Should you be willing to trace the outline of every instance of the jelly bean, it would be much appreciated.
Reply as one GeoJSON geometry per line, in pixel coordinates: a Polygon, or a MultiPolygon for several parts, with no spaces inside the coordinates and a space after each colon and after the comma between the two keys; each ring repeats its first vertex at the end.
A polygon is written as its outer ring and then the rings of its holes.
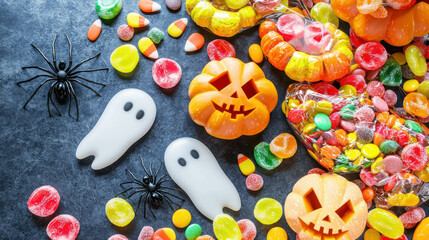
{"type": "Polygon", "coordinates": [[[387,60],[387,52],[383,45],[379,43],[375,42],[366,42],[357,48],[355,54],[355,60],[359,65],[361,67],[367,70],[374,70],[383,66],[387,60]]]}
{"type": "Polygon", "coordinates": [[[400,206],[404,207],[406,206],[411,207],[416,206],[419,202],[420,201],[419,197],[412,193],[408,193],[404,194],[405,193],[401,193],[394,195],[387,198],[387,201],[390,205],[395,206],[400,206]]]}
{"type": "Polygon", "coordinates": [[[375,145],[380,146],[382,142],[383,143],[386,140],[385,137],[378,133],[374,133],[374,137],[373,142],[375,145]]]}
{"type": "Polygon", "coordinates": [[[261,63],[263,60],[263,55],[261,47],[257,44],[252,44],[249,48],[249,50],[248,50],[250,58],[256,63],[261,63]]]}
{"type": "Polygon", "coordinates": [[[167,7],[171,10],[175,11],[179,9],[180,9],[182,2],[181,0],[165,0],[165,3],[167,7]]]}
{"type": "Polygon", "coordinates": [[[331,129],[336,129],[340,123],[341,119],[341,115],[337,112],[335,112],[331,114],[330,113],[329,118],[331,122],[331,129]]]}
{"type": "Polygon", "coordinates": [[[419,171],[415,171],[414,173],[418,178],[424,182],[429,182],[429,166],[428,166],[423,169],[419,171]]]}
{"type": "Polygon", "coordinates": [[[424,240],[429,239],[429,217],[423,219],[416,228],[414,232],[413,238],[411,239],[416,240],[424,240]]]}
{"type": "Polygon", "coordinates": [[[386,157],[383,160],[384,171],[387,173],[391,174],[395,174],[401,172],[402,168],[402,161],[400,157],[396,155],[390,155],[386,157]]]}
{"type": "Polygon", "coordinates": [[[375,113],[374,112],[371,108],[367,106],[364,106],[360,108],[355,112],[354,117],[356,119],[360,122],[372,122],[375,117],[375,113]]]}
{"type": "Polygon", "coordinates": [[[380,233],[377,231],[373,229],[370,229],[366,230],[366,231],[364,235],[364,240],[380,240],[380,233]]]}
{"type": "Polygon", "coordinates": [[[156,28],[152,28],[148,33],[148,37],[156,44],[159,44],[164,38],[164,33],[159,29],[155,27],[156,28]]]}
{"type": "Polygon", "coordinates": [[[408,229],[412,228],[425,218],[425,212],[421,207],[417,207],[417,208],[412,209],[401,215],[399,218],[403,224],[406,229],[408,229]]]}
{"type": "Polygon", "coordinates": [[[156,61],[153,66],[152,71],[153,78],[156,84],[162,88],[167,89],[173,88],[174,87],[178,84],[180,80],[182,75],[182,71],[180,65],[176,62],[173,60],[165,58],[161,58],[156,61]]]}
{"type": "Polygon", "coordinates": [[[389,90],[385,90],[385,92],[383,96],[383,99],[389,107],[393,107],[397,102],[397,97],[396,93],[392,90],[388,89],[389,90]]]}
{"type": "Polygon", "coordinates": [[[403,161],[405,166],[412,170],[417,171],[421,170],[427,165],[428,161],[428,155],[425,150],[420,144],[416,143],[405,146],[401,153],[401,157],[403,161]]]}
{"type": "Polygon", "coordinates": [[[299,123],[303,121],[304,121],[305,117],[305,113],[302,109],[296,108],[291,110],[290,110],[287,116],[290,122],[295,123],[299,123]]]}
{"type": "MultiPolygon", "coordinates": [[[[354,113],[355,115],[356,108],[355,106],[351,104],[347,104],[342,108],[340,112],[340,116],[344,119],[348,120],[353,119],[354,113]]],[[[317,127],[317,124],[316,125],[317,127]]]]}
{"type": "Polygon", "coordinates": [[[373,81],[368,84],[367,89],[368,94],[372,97],[376,96],[381,97],[383,97],[385,92],[385,89],[382,83],[378,81],[373,81]]]}
{"type": "Polygon", "coordinates": [[[395,60],[392,58],[388,58],[381,70],[379,75],[379,79],[382,83],[383,84],[387,86],[399,86],[402,82],[402,76],[401,67],[399,63],[395,60]]]}
{"type": "Polygon", "coordinates": [[[200,225],[196,224],[192,224],[188,226],[185,232],[185,236],[187,240],[194,240],[199,236],[202,234],[202,229],[200,225]]]}
{"type": "Polygon", "coordinates": [[[123,41],[128,41],[132,39],[134,35],[134,28],[126,24],[125,24],[123,25],[122,25],[118,28],[117,33],[118,37],[123,41]]]}
{"type": "Polygon", "coordinates": [[[325,171],[319,168],[313,168],[309,170],[307,174],[318,174],[320,175],[326,173],[325,171]]]}
{"type": "Polygon", "coordinates": [[[45,185],[40,187],[33,191],[29,198],[27,202],[27,206],[30,212],[37,216],[42,217],[46,217],[52,215],[57,209],[59,205],[60,200],[60,196],[57,190],[51,186],[45,185]]]}
{"type": "Polygon", "coordinates": [[[270,151],[275,155],[280,158],[289,158],[295,155],[295,154],[297,150],[297,144],[296,140],[294,136],[288,133],[282,133],[273,139],[270,144],[270,151]]]}
{"type": "Polygon", "coordinates": [[[323,23],[321,24],[331,23],[337,27],[338,29],[339,23],[339,19],[335,14],[332,9],[330,4],[323,2],[317,2],[311,9],[310,14],[313,19],[317,21],[323,23]]]}
{"type": "Polygon", "coordinates": [[[401,52],[398,52],[394,53],[391,55],[393,59],[401,65],[407,64],[406,63],[406,61],[405,54],[401,52]]]}
{"type": "Polygon", "coordinates": [[[411,45],[405,49],[405,55],[408,65],[413,73],[417,76],[424,76],[428,69],[424,55],[422,53],[418,47],[414,45],[411,45]]]}
{"type": "Polygon", "coordinates": [[[364,145],[363,145],[361,150],[364,157],[368,158],[369,159],[374,159],[380,154],[380,150],[379,147],[373,144],[366,144],[364,145]]]}
{"type": "Polygon", "coordinates": [[[419,93],[425,96],[429,99],[429,80],[426,80],[419,84],[417,91],[419,93]]]}
{"type": "Polygon", "coordinates": [[[139,61],[139,55],[137,49],[134,45],[128,44],[119,47],[115,49],[110,58],[111,65],[118,71],[124,73],[129,73],[133,71],[137,65],[139,61]]]}
{"type": "Polygon", "coordinates": [[[100,19],[97,19],[90,27],[87,34],[87,38],[91,41],[95,41],[99,36],[101,32],[102,28],[101,21],[100,19]]]}
{"type": "Polygon", "coordinates": [[[417,91],[417,90],[419,86],[419,82],[417,80],[413,79],[409,80],[408,80],[404,83],[403,87],[404,91],[408,93],[417,91]]]}
{"type": "Polygon", "coordinates": [[[187,52],[193,52],[198,50],[202,48],[205,42],[205,40],[203,36],[201,34],[197,33],[194,33],[190,35],[186,42],[184,50],[187,52]]]}
{"type": "Polygon", "coordinates": [[[214,238],[208,235],[204,235],[197,237],[196,240],[216,240],[214,238]]]}
{"type": "Polygon", "coordinates": [[[240,229],[238,225],[232,217],[226,214],[221,214],[217,216],[216,216],[214,220],[213,221],[213,230],[217,239],[220,240],[241,240],[241,233],[240,229]]]}
{"type": "Polygon", "coordinates": [[[363,198],[367,203],[372,201],[374,197],[374,195],[375,193],[373,188],[372,187],[368,187],[362,190],[362,194],[363,198]]]}
{"type": "Polygon", "coordinates": [[[395,153],[398,149],[399,148],[399,144],[397,142],[389,140],[386,141],[380,144],[380,149],[382,153],[388,155],[386,154],[391,154],[395,153]]]}
{"type": "Polygon", "coordinates": [[[331,84],[324,82],[319,82],[321,83],[312,84],[313,89],[318,93],[324,95],[333,96],[337,96],[339,95],[339,91],[331,84]]]}
{"type": "Polygon", "coordinates": [[[158,59],[159,55],[155,45],[151,39],[147,37],[144,37],[139,40],[138,45],[139,49],[142,53],[144,55],[149,58],[154,59],[158,59]]]}
{"type": "MultiPolygon", "coordinates": [[[[279,227],[275,227],[270,229],[267,235],[267,240],[286,240],[288,239],[286,231],[283,228],[279,227]]],[[[299,239],[298,234],[297,235],[297,240],[299,239]]]]}
{"type": "Polygon", "coordinates": [[[133,219],[134,219],[135,215],[134,211],[130,204],[125,200],[121,198],[113,198],[107,202],[105,209],[106,215],[110,222],[115,225],[121,227],[128,225],[133,219]]]}
{"type": "Polygon", "coordinates": [[[251,240],[255,239],[256,235],[257,235],[257,231],[256,227],[253,222],[248,219],[241,219],[243,220],[239,220],[237,223],[240,229],[241,233],[241,240],[251,240]]]}
{"type": "Polygon", "coordinates": [[[401,67],[402,77],[406,79],[412,79],[416,78],[416,76],[411,70],[408,65],[402,65],[401,67]]]}
{"type": "Polygon", "coordinates": [[[363,93],[367,86],[365,80],[363,76],[359,75],[350,75],[340,80],[340,84],[341,86],[348,85],[354,86],[358,94],[359,93],[363,93]]]}
{"type": "Polygon", "coordinates": [[[184,209],[180,209],[176,211],[175,212],[172,217],[172,221],[175,227],[176,226],[178,228],[183,228],[187,227],[190,223],[192,218],[190,213],[188,210],[184,209]]]}
{"type": "Polygon", "coordinates": [[[412,92],[407,95],[404,99],[403,106],[407,113],[420,117],[425,118],[429,116],[429,103],[427,98],[422,94],[414,92],[412,92]]]}
{"type": "Polygon", "coordinates": [[[378,68],[374,70],[367,70],[366,75],[366,79],[369,80],[374,80],[377,76],[378,78],[378,76],[381,71],[382,67],[381,67],[379,68],[378,68]]]}
{"type": "Polygon", "coordinates": [[[52,219],[49,223],[46,229],[47,234],[50,239],[53,240],[72,240],[76,239],[80,229],[80,225],[77,219],[70,215],[65,214],[61,214],[52,219]]]}
{"type": "Polygon", "coordinates": [[[258,191],[263,187],[263,183],[264,183],[263,179],[260,175],[253,173],[246,178],[246,186],[248,190],[253,191],[258,191]]]}
{"type": "Polygon", "coordinates": [[[356,127],[354,123],[350,121],[345,120],[341,120],[340,125],[342,128],[348,132],[354,132],[356,129],[356,127]]]}
{"type": "Polygon", "coordinates": [[[238,154],[237,159],[238,159],[238,163],[240,170],[241,171],[243,175],[247,176],[255,172],[255,166],[253,162],[246,156],[242,154],[238,154]]]}
{"type": "Polygon", "coordinates": [[[176,38],[180,37],[184,31],[188,23],[188,19],[186,18],[182,18],[178,20],[177,20],[169,25],[168,29],[167,30],[168,34],[173,37],[176,38]]]}
{"type": "Polygon", "coordinates": [[[259,166],[265,169],[270,170],[271,170],[279,166],[283,160],[283,159],[280,158],[274,155],[270,150],[270,144],[269,144],[265,142],[262,142],[256,146],[254,150],[254,156],[255,160],[259,166]]]}
{"type": "Polygon", "coordinates": [[[340,95],[346,97],[352,97],[356,95],[357,93],[357,91],[355,87],[351,85],[344,85],[340,87],[339,90],[340,95]]]}
{"type": "Polygon", "coordinates": [[[373,96],[375,97],[372,97],[372,102],[374,106],[378,112],[387,112],[389,111],[389,107],[385,101],[381,98],[377,96],[373,96]]]}
{"type": "Polygon", "coordinates": [[[169,228],[160,228],[162,229],[158,229],[154,234],[152,238],[152,240],[174,240],[176,239],[176,235],[173,229],[169,228]]]}
{"type": "Polygon", "coordinates": [[[127,21],[128,25],[134,28],[139,28],[147,26],[150,22],[147,18],[144,17],[137,13],[132,12],[127,15],[127,21]]]}
{"type": "Polygon", "coordinates": [[[108,238],[108,240],[127,240],[129,239],[125,236],[120,234],[115,234],[108,238]]]}
{"type": "Polygon", "coordinates": [[[159,11],[161,9],[161,5],[151,0],[139,0],[139,7],[142,12],[147,13],[151,13],[159,11]]]}
{"type": "Polygon", "coordinates": [[[314,118],[314,122],[317,128],[323,131],[327,131],[327,130],[331,129],[331,122],[328,116],[322,113],[318,113],[314,118]]]}
{"type": "Polygon", "coordinates": [[[261,198],[256,204],[254,210],[254,215],[257,220],[263,224],[268,225],[274,224],[275,223],[279,221],[282,215],[282,207],[280,203],[274,199],[270,198],[261,198]]]}
{"type": "Polygon", "coordinates": [[[295,39],[301,39],[304,35],[304,29],[305,27],[303,19],[299,15],[292,13],[290,14],[283,14],[278,20],[276,25],[279,33],[283,38],[286,42],[288,42],[295,39]]]}
{"type": "Polygon", "coordinates": [[[404,227],[402,223],[397,216],[396,216],[392,213],[383,209],[377,208],[375,208],[368,213],[368,222],[372,227],[373,228],[382,234],[388,237],[395,239],[401,237],[404,232],[404,227]]]}
{"type": "Polygon", "coordinates": [[[235,57],[235,49],[232,44],[225,40],[219,39],[217,39],[210,42],[207,47],[207,53],[211,61],[215,61],[213,60],[219,61],[227,57],[235,57]]]}
{"type": "Polygon", "coordinates": [[[154,234],[154,229],[150,226],[144,226],[141,231],[138,237],[138,240],[151,240],[154,234]]]}
{"type": "Polygon", "coordinates": [[[359,127],[358,127],[356,131],[356,134],[359,140],[360,139],[362,142],[367,143],[368,143],[372,141],[374,137],[374,131],[370,128],[364,125],[359,127]]]}
{"type": "Polygon", "coordinates": [[[421,133],[422,131],[423,133],[423,130],[419,124],[411,120],[406,120],[405,122],[405,126],[415,132],[421,133]]]}
{"type": "Polygon", "coordinates": [[[96,0],[95,5],[95,9],[97,14],[100,18],[108,20],[113,18],[117,16],[121,10],[122,8],[122,0],[96,0]]]}
{"type": "Polygon", "coordinates": [[[310,54],[319,54],[323,52],[325,48],[330,42],[332,39],[330,32],[326,29],[324,25],[318,22],[315,22],[308,25],[304,28],[304,42],[306,46],[307,47],[306,52],[310,54]]]}

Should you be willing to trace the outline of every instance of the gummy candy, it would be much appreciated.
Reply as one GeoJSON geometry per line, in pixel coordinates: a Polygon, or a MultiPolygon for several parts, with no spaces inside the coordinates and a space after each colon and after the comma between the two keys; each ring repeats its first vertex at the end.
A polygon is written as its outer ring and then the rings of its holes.
{"type": "Polygon", "coordinates": [[[254,215],[256,219],[260,222],[265,225],[270,225],[275,223],[279,221],[282,215],[282,207],[280,203],[274,199],[270,198],[261,198],[256,204],[254,210],[254,215]]]}
{"type": "Polygon", "coordinates": [[[46,217],[52,215],[57,209],[59,205],[60,200],[60,196],[57,190],[51,186],[46,185],[40,187],[33,191],[28,200],[27,205],[30,212],[37,216],[42,217],[46,217]]]}
{"type": "Polygon", "coordinates": [[[377,231],[373,229],[370,229],[366,230],[366,231],[364,235],[364,240],[380,240],[380,233],[377,231]]]}
{"type": "Polygon", "coordinates": [[[414,232],[413,238],[411,239],[416,240],[424,240],[429,239],[429,217],[423,219],[416,228],[414,232]]]}
{"type": "Polygon", "coordinates": [[[261,63],[263,60],[263,55],[261,47],[257,44],[252,44],[249,48],[249,50],[248,50],[250,58],[256,63],[261,63]]]}
{"type": "Polygon", "coordinates": [[[318,129],[323,130],[321,131],[326,131],[330,129],[331,129],[331,122],[328,116],[322,113],[318,113],[314,118],[314,123],[318,129]]]}
{"type": "Polygon", "coordinates": [[[181,7],[182,1],[180,0],[165,0],[165,3],[167,7],[171,10],[175,11],[179,9],[181,7]]]}
{"type": "Polygon", "coordinates": [[[238,159],[238,163],[240,170],[241,171],[243,175],[247,176],[255,172],[255,166],[253,162],[246,156],[242,154],[238,154],[237,159],[238,159]]]}
{"type": "Polygon", "coordinates": [[[323,2],[317,2],[311,9],[310,14],[313,19],[323,24],[327,23],[331,23],[334,25],[338,28],[339,24],[339,19],[335,14],[332,9],[330,4],[323,2]]]}
{"type": "Polygon", "coordinates": [[[270,170],[274,169],[280,165],[283,160],[283,159],[280,158],[274,155],[270,150],[270,144],[269,144],[265,142],[262,142],[256,146],[254,150],[254,156],[255,160],[259,166],[265,169],[270,170]]]}
{"type": "Polygon", "coordinates": [[[402,223],[397,216],[396,216],[392,213],[383,209],[377,208],[375,208],[368,213],[368,222],[371,226],[373,228],[382,234],[390,238],[396,239],[402,236],[404,232],[404,227],[402,223]]]}
{"type": "Polygon", "coordinates": [[[101,21],[100,19],[97,19],[90,27],[87,34],[87,38],[91,41],[95,41],[99,36],[101,32],[102,28],[101,21]]]}
{"type": "Polygon", "coordinates": [[[422,94],[428,98],[429,100],[429,80],[426,80],[419,84],[419,86],[417,90],[418,93],[422,94]]]}
{"type": "Polygon", "coordinates": [[[210,42],[207,47],[207,52],[209,57],[211,61],[215,61],[213,60],[219,61],[227,57],[235,57],[235,50],[232,44],[225,40],[219,39],[217,39],[210,42]]]}
{"type": "Polygon", "coordinates": [[[240,229],[238,225],[232,217],[226,214],[221,214],[217,216],[216,216],[214,220],[213,221],[213,230],[217,239],[220,240],[241,240],[241,233],[240,229]]]}
{"type": "Polygon", "coordinates": [[[197,237],[196,240],[216,240],[214,238],[208,235],[204,235],[197,237]]]}
{"type": "Polygon", "coordinates": [[[422,170],[427,164],[428,162],[428,155],[425,150],[420,144],[416,143],[405,146],[401,153],[401,157],[404,164],[406,166],[410,169],[416,171],[422,170]]]}
{"type": "Polygon", "coordinates": [[[406,79],[412,79],[416,78],[416,75],[413,73],[408,65],[402,65],[401,67],[402,77],[406,79]]]}
{"type": "Polygon", "coordinates": [[[428,99],[422,94],[414,92],[412,92],[407,95],[404,99],[403,106],[407,113],[420,117],[425,118],[429,116],[429,106],[428,99]]]}
{"type": "Polygon", "coordinates": [[[199,33],[194,33],[190,35],[186,42],[184,49],[187,52],[193,52],[198,50],[202,48],[205,42],[205,40],[203,36],[199,33]]]}
{"type": "Polygon", "coordinates": [[[371,122],[373,121],[375,117],[375,113],[374,112],[370,107],[366,106],[363,107],[359,109],[355,112],[354,117],[356,119],[360,122],[371,122]]]}
{"type": "Polygon", "coordinates": [[[52,219],[49,223],[46,229],[47,234],[50,239],[53,240],[72,240],[76,239],[80,229],[80,225],[77,219],[70,215],[65,214],[61,214],[52,219]]]}
{"type": "Polygon", "coordinates": [[[259,191],[263,186],[263,179],[259,174],[251,173],[246,179],[246,186],[248,190],[253,191],[259,191]]]}
{"type": "Polygon", "coordinates": [[[385,92],[385,89],[382,83],[378,81],[373,81],[368,84],[367,89],[368,94],[372,97],[376,96],[381,97],[383,97],[385,92]]]}
{"type": "Polygon", "coordinates": [[[306,52],[309,54],[318,54],[322,53],[327,45],[331,42],[332,38],[330,32],[326,29],[324,25],[318,22],[315,22],[308,25],[304,28],[304,35],[303,39],[306,46],[307,47],[306,52]]]}
{"type": "Polygon", "coordinates": [[[158,229],[154,234],[152,238],[152,240],[174,240],[176,239],[176,235],[173,229],[169,228],[160,228],[162,229],[158,229]]]}
{"type": "Polygon", "coordinates": [[[397,97],[396,93],[392,90],[388,89],[389,90],[385,90],[385,92],[383,96],[383,98],[386,103],[389,107],[393,107],[397,102],[397,97]]]}
{"type": "Polygon", "coordinates": [[[164,33],[159,29],[155,27],[156,28],[152,28],[148,33],[148,37],[156,44],[159,44],[164,38],[164,33]]]}
{"type": "Polygon", "coordinates": [[[130,204],[125,200],[121,198],[113,198],[106,203],[106,214],[108,218],[111,223],[117,226],[122,227],[127,225],[134,219],[135,215],[134,211],[130,204]]]}
{"type": "Polygon", "coordinates": [[[149,58],[154,59],[158,59],[159,55],[155,45],[150,38],[146,37],[144,37],[139,40],[138,45],[139,49],[142,53],[144,55],[149,58]]]}
{"type": "Polygon", "coordinates": [[[190,213],[188,210],[184,209],[179,209],[173,214],[172,219],[172,221],[175,227],[176,226],[178,228],[183,228],[187,227],[190,223],[192,218],[190,213]]]}
{"type": "Polygon", "coordinates": [[[424,76],[428,69],[425,58],[422,53],[418,47],[414,45],[410,45],[405,51],[405,55],[407,62],[408,65],[413,73],[417,76],[424,76]]]}
{"type": "Polygon", "coordinates": [[[383,66],[387,60],[387,52],[383,45],[379,43],[375,42],[366,42],[357,48],[355,54],[355,60],[359,65],[361,67],[367,70],[374,70],[383,66]]]}
{"type": "Polygon", "coordinates": [[[374,197],[374,189],[372,187],[368,187],[362,190],[362,195],[365,201],[366,202],[368,203],[372,201],[374,197]]]}
{"type": "Polygon", "coordinates": [[[147,26],[150,22],[147,18],[144,17],[137,13],[132,12],[127,15],[127,21],[128,25],[134,28],[139,28],[147,26]]]}
{"type": "Polygon", "coordinates": [[[270,144],[270,151],[275,155],[280,158],[288,158],[293,157],[297,150],[297,145],[296,140],[293,135],[286,133],[282,133],[273,139],[270,144]]]}
{"type": "Polygon", "coordinates": [[[366,41],[357,36],[354,31],[353,31],[351,27],[349,31],[350,40],[351,44],[356,48],[357,48],[361,45],[365,43],[366,41]]]}
{"type": "MultiPolygon", "coordinates": [[[[283,228],[279,227],[274,227],[269,230],[267,236],[267,240],[286,240],[288,239],[286,231],[283,228]]],[[[296,236],[297,240],[299,240],[299,238],[298,233],[296,236]]]]}
{"type": "Polygon", "coordinates": [[[137,65],[139,61],[139,55],[137,49],[134,45],[128,44],[119,47],[115,49],[110,58],[111,65],[118,71],[124,73],[129,73],[133,71],[137,65]]]}
{"type": "Polygon", "coordinates": [[[408,93],[413,92],[414,92],[418,89],[419,83],[417,80],[413,79],[412,80],[408,80],[404,83],[403,87],[404,91],[408,93]]]}
{"type": "Polygon", "coordinates": [[[120,234],[115,234],[108,238],[108,240],[127,240],[129,239],[125,236],[120,234]]]}
{"type": "Polygon", "coordinates": [[[100,18],[108,20],[113,18],[117,16],[121,10],[122,8],[122,0],[96,0],[95,5],[95,9],[97,14],[100,18]]]}
{"type": "Polygon", "coordinates": [[[374,131],[368,127],[364,125],[357,128],[356,133],[357,137],[363,142],[371,142],[373,139],[374,135],[374,131]]]}
{"type": "Polygon", "coordinates": [[[298,15],[296,14],[283,14],[278,20],[276,25],[278,30],[279,34],[283,37],[284,41],[288,42],[295,39],[299,39],[303,37],[304,35],[304,28],[305,28],[303,19],[298,15]]]}
{"type": "Polygon", "coordinates": [[[383,85],[390,86],[399,86],[402,82],[402,75],[401,68],[400,64],[393,59],[394,58],[388,58],[386,62],[383,66],[381,70],[379,75],[379,79],[382,83],[383,85]]]}
{"type": "Polygon", "coordinates": [[[167,89],[175,87],[179,82],[181,78],[182,74],[182,72],[181,68],[179,64],[173,60],[166,58],[161,58],[156,61],[153,66],[152,71],[153,78],[156,84],[162,88],[167,89]]]}
{"type": "Polygon", "coordinates": [[[161,5],[151,0],[139,0],[139,7],[142,12],[147,13],[152,13],[160,10],[161,9],[161,5]]]}
{"type": "Polygon", "coordinates": [[[340,86],[349,85],[354,86],[357,92],[358,93],[363,93],[367,86],[364,77],[360,75],[350,75],[346,77],[345,77],[340,80],[340,86]]]}
{"type": "Polygon", "coordinates": [[[185,232],[185,236],[187,240],[194,240],[199,236],[202,234],[202,229],[200,225],[196,224],[192,224],[188,226],[185,232]]]}
{"type": "Polygon", "coordinates": [[[151,240],[153,236],[154,232],[154,229],[150,226],[144,226],[141,231],[138,237],[138,240],[151,240]]]}
{"type": "Polygon", "coordinates": [[[389,108],[387,104],[381,97],[375,96],[372,99],[373,106],[374,106],[379,113],[386,112],[390,111],[389,110],[389,108]]]}
{"type": "Polygon", "coordinates": [[[412,209],[401,215],[399,218],[403,224],[406,229],[408,229],[412,228],[425,218],[425,212],[421,207],[417,207],[417,208],[412,209]]]}
{"type": "Polygon", "coordinates": [[[180,37],[184,31],[188,23],[188,19],[186,18],[182,18],[178,20],[177,20],[169,25],[168,29],[167,30],[168,34],[173,37],[176,38],[180,37]]]}
{"type": "Polygon", "coordinates": [[[117,33],[118,37],[123,41],[128,41],[132,39],[134,35],[134,28],[126,24],[123,24],[118,28],[117,33]]]}
{"type": "Polygon", "coordinates": [[[385,141],[380,144],[380,149],[383,154],[391,154],[395,153],[398,149],[399,148],[399,144],[397,142],[389,140],[385,141]]]}
{"type": "Polygon", "coordinates": [[[257,235],[257,231],[256,227],[254,223],[248,219],[241,219],[243,220],[239,220],[237,223],[240,229],[241,233],[241,240],[251,240],[255,239],[256,235],[257,235]]]}

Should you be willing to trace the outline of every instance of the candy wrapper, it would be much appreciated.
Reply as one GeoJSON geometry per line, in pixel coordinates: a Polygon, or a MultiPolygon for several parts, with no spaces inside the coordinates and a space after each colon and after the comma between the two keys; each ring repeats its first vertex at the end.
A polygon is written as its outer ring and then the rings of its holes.
{"type": "Polygon", "coordinates": [[[376,81],[367,85],[364,80],[353,79],[349,83],[341,80],[342,86],[338,89],[332,85],[324,82],[314,84],[302,83],[296,83],[289,86],[283,108],[288,122],[307,149],[311,157],[331,172],[341,173],[360,172],[360,178],[368,186],[374,188],[375,192],[374,202],[378,207],[387,208],[394,206],[406,206],[411,207],[422,203],[429,198],[429,168],[428,161],[429,147],[428,128],[406,113],[403,108],[388,108],[388,97],[384,97],[384,90],[380,82],[376,81]]]}

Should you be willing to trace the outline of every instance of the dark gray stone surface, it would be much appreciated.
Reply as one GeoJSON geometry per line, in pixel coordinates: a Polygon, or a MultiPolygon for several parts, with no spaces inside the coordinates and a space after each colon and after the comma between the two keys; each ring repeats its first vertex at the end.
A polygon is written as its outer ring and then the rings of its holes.
{"type": "MultiPolygon", "coordinates": [[[[237,220],[247,218],[255,222],[259,231],[257,239],[264,239],[271,226],[264,226],[253,218],[253,206],[261,197],[271,197],[283,204],[294,183],[311,168],[319,166],[309,156],[300,142],[297,154],[292,158],[287,160],[275,171],[268,172],[258,168],[256,172],[262,174],[266,185],[257,194],[246,191],[245,181],[236,164],[236,155],[240,152],[253,157],[253,147],[261,141],[269,141],[282,132],[291,132],[281,111],[281,103],[285,95],[286,86],[291,83],[282,72],[275,69],[265,60],[261,65],[268,79],[273,81],[278,91],[279,101],[271,116],[270,124],[263,133],[250,137],[242,137],[233,141],[218,140],[208,135],[203,128],[193,123],[187,111],[189,101],[187,90],[191,80],[200,72],[209,59],[206,53],[206,46],[199,52],[186,54],[183,49],[187,37],[194,32],[201,32],[208,42],[217,37],[198,27],[191,20],[182,38],[174,39],[167,35],[158,48],[160,56],[174,59],[180,63],[183,71],[182,81],[173,92],[166,93],[156,86],[152,79],[151,69],[154,62],[141,56],[140,62],[132,76],[119,76],[110,65],[109,58],[112,51],[122,44],[116,34],[117,27],[126,23],[126,14],[133,11],[140,12],[137,0],[123,0],[123,11],[114,21],[104,24],[101,36],[94,44],[86,39],[87,29],[97,17],[93,1],[43,0],[0,0],[1,43],[0,50],[0,125],[0,200],[0,239],[47,239],[45,228],[51,218],[41,219],[33,216],[27,209],[26,203],[31,191],[44,184],[53,185],[61,195],[61,205],[54,215],[71,214],[79,220],[81,227],[78,239],[106,239],[113,234],[120,233],[132,239],[136,239],[143,225],[151,225],[156,229],[162,227],[174,227],[171,221],[172,211],[165,205],[156,212],[158,218],[144,218],[141,209],[133,222],[125,228],[114,227],[107,219],[104,211],[106,202],[122,190],[118,184],[129,179],[125,172],[126,167],[141,177],[143,173],[139,160],[140,154],[148,164],[152,160],[158,166],[169,143],[180,137],[193,137],[205,143],[212,151],[226,173],[234,183],[241,194],[243,208],[238,212],[225,211],[237,220]],[[157,117],[153,127],[146,136],[133,146],[116,164],[101,172],[93,172],[88,161],[78,161],[75,157],[75,150],[81,139],[92,129],[111,97],[120,90],[133,87],[144,90],[154,98],[158,109],[157,117]],[[87,78],[108,84],[103,88],[95,87],[103,97],[97,97],[92,91],[76,85],[80,109],[80,122],[75,121],[75,108],[72,104],[72,117],[67,116],[67,105],[59,107],[64,117],[55,116],[49,119],[46,106],[48,86],[44,86],[29,104],[26,111],[21,108],[42,79],[18,87],[15,83],[29,78],[40,72],[36,70],[21,70],[22,66],[31,65],[48,66],[29,44],[38,46],[51,59],[51,43],[56,33],[60,36],[57,42],[57,58],[68,61],[66,34],[71,38],[75,63],[100,52],[101,56],[86,67],[110,67],[109,73],[87,73],[87,78]]],[[[235,46],[238,58],[246,62],[250,60],[247,53],[249,45],[260,42],[256,27],[228,40],[235,46]]],[[[157,14],[147,15],[151,22],[149,27],[157,27],[165,31],[171,22],[182,17],[190,18],[183,7],[177,12],[170,12],[162,1],[162,11],[157,14]]],[[[188,198],[182,206],[192,212],[192,222],[202,225],[204,234],[213,235],[211,222],[198,213],[188,198]]],[[[296,238],[283,217],[276,225],[286,229],[291,240],[296,238]]],[[[148,27],[134,36],[131,42],[135,46],[140,38],[147,35],[148,27]]],[[[184,230],[175,229],[179,239],[184,239],[184,230]]],[[[136,199],[132,199],[131,204],[136,207],[136,199]]],[[[412,231],[407,231],[410,240],[412,231]]]]}

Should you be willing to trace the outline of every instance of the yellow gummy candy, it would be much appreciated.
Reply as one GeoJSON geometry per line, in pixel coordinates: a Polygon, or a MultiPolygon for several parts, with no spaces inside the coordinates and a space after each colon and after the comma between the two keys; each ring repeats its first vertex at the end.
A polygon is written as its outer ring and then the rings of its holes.
{"type": "Polygon", "coordinates": [[[415,175],[421,179],[421,180],[425,182],[429,182],[429,166],[427,166],[427,167],[419,171],[414,172],[415,175]]]}
{"type": "Polygon", "coordinates": [[[173,214],[172,219],[173,224],[178,228],[183,228],[187,227],[190,223],[192,218],[190,213],[188,210],[184,209],[179,209],[173,214]]]}
{"type": "Polygon", "coordinates": [[[271,229],[270,229],[267,235],[267,240],[286,240],[288,239],[286,231],[283,228],[279,227],[275,227],[271,229]]]}
{"type": "Polygon", "coordinates": [[[397,61],[400,65],[404,65],[406,62],[405,54],[401,52],[397,52],[392,54],[393,59],[397,61]]]}
{"type": "Polygon", "coordinates": [[[390,205],[395,206],[401,206],[406,207],[406,206],[410,207],[414,206],[418,204],[420,200],[419,197],[412,193],[408,193],[404,194],[405,193],[401,193],[394,195],[387,198],[387,201],[390,205]]]}
{"type": "Polygon", "coordinates": [[[132,72],[137,65],[139,61],[139,56],[137,48],[133,45],[129,44],[125,44],[115,49],[110,58],[111,65],[118,71],[124,73],[128,73],[132,72]]]}
{"type": "Polygon", "coordinates": [[[292,57],[286,67],[285,72],[288,77],[294,80],[299,81],[305,81],[307,80],[308,64],[309,55],[305,53],[297,51],[295,51],[292,56],[292,57]]]}
{"type": "Polygon", "coordinates": [[[226,214],[221,214],[217,216],[216,216],[214,220],[213,221],[213,230],[217,239],[220,240],[241,240],[241,232],[239,227],[235,220],[230,216],[226,214]]]}
{"type": "Polygon", "coordinates": [[[281,217],[283,212],[282,207],[280,203],[274,199],[270,198],[261,198],[256,204],[254,210],[254,215],[257,220],[263,224],[268,225],[274,224],[275,223],[280,220],[281,217]]]}
{"type": "Polygon", "coordinates": [[[379,240],[381,237],[379,232],[373,229],[369,229],[365,232],[364,236],[364,240],[379,240]]]}
{"type": "Polygon", "coordinates": [[[368,213],[368,223],[376,230],[387,237],[394,239],[396,239],[402,236],[404,232],[404,227],[402,223],[398,217],[392,213],[386,210],[378,208],[375,208],[368,213]]]}
{"type": "Polygon", "coordinates": [[[106,215],[110,222],[115,225],[121,227],[128,225],[133,219],[134,219],[135,215],[134,211],[130,204],[125,200],[121,198],[113,198],[107,202],[105,209],[106,215]]]}

